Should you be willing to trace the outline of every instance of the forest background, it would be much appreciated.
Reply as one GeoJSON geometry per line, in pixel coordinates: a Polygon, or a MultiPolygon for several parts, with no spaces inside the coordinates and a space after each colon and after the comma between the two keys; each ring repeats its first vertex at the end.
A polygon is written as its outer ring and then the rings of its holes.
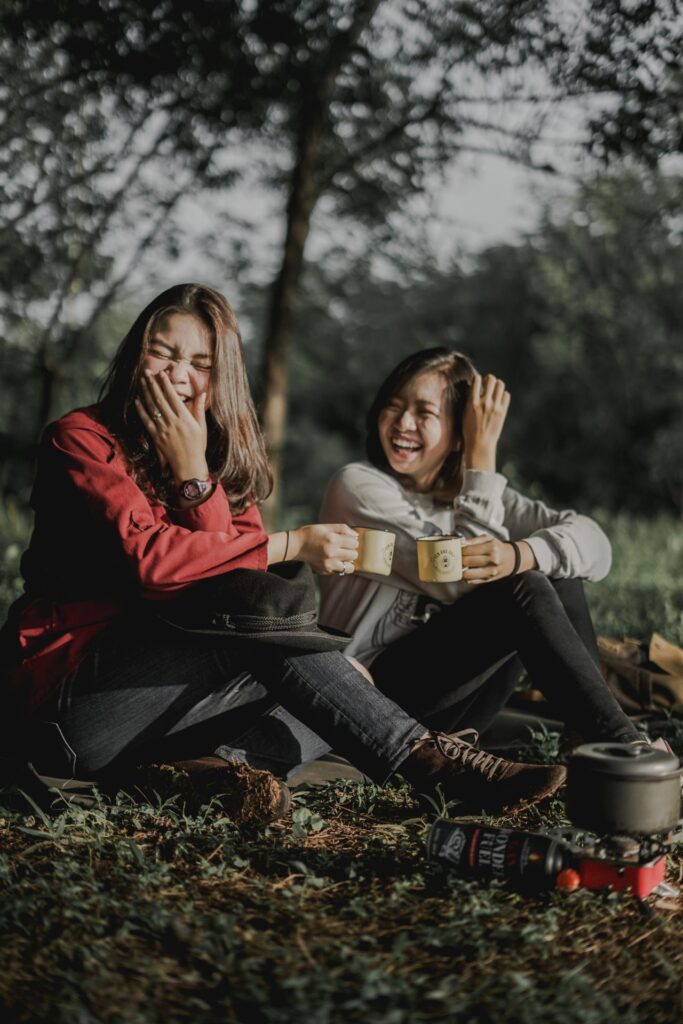
{"type": "Polygon", "coordinates": [[[594,599],[604,630],[645,635],[652,627],[683,640],[680,571],[683,560],[683,346],[680,14],[677,3],[477,3],[359,0],[355,3],[203,1],[189,9],[173,0],[150,4],[84,1],[78,4],[7,3],[0,11],[3,119],[0,125],[0,459],[3,606],[19,591],[18,558],[30,531],[29,496],[35,446],[43,425],[73,406],[94,400],[105,367],[140,307],[157,291],[180,279],[202,279],[225,292],[238,309],[252,379],[276,472],[276,491],[265,512],[271,526],[314,521],[326,481],[339,465],[363,455],[364,413],[382,376],[404,355],[422,346],[454,345],[507,382],[514,398],[500,450],[500,467],[513,484],[552,503],[592,512],[606,524],[616,544],[615,573],[594,599]],[[536,221],[512,240],[483,245],[444,229],[441,201],[453,167],[468,161],[473,173],[491,155],[528,170],[536,221]]]}

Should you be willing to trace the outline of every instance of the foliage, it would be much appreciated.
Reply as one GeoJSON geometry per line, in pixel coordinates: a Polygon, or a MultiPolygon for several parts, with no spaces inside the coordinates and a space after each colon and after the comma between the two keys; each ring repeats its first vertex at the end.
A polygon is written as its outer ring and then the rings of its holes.
{"type": "Polygon", "coordinates": [[[683,384],[683,357],[678,342],[683,324],[683,305],[679,283],[683,267],[683,236],[680,214],[681,178],[625,170],[618,176],[600,178],[580,190],[569,211],[547,215],[537,238],[533,297],[540,313],[541,327],[531,342],[535,365],[543,386],[524,393],[529,405],[518,463],[520,472],[528,478],[533,458],[537,477],[563,500],[570,501],[580,473],[582,497],[590,504],[651,514],[668,506],[683,513],[683,430],[679,397],[683,384]],[[533,451],[530,443],[533,424],[543,423],[544,444],[533,451]]]}
{"type": "MultiPolygon", "coordinates": [[[[532,236],[520,243],[491,246],[469,261],[442,268],[422,250],[395,257],[390,280],[374,271],[370,254],[352,262],[339,257],[307,269],[307,299],[300,311],[291,385],[292,409],[284,469],[285,504],[302,510],[304,518],[315,516],[330,473],[345,461],[364,457],[364,415],[381,380],[400,358],[418,348],[442,344],[467,352],[482,371],[503,377],[511,391],[512,403],[499,451],[499,464],[513,485],[558,507],[603,508],[651,516],[659,512],[683,513],[683,425],[680,408],[683,374],[680,338],[683,321],[683,244],[679,211],[682,177],[624,169],[586,182],[575,197],[549,210],[532,236]]],[[[254,293],[244,303],[249,310],[259,305],[254,293]]]]}
{"type": "Polygon", "coordinates": [[[14,502],[10,501],[0,506],[0,621],[4,622],[9,606],[23,591],[23,581],[20,574],[20,558],[28,543],[30,535],[30,518],[23,509],[14,502]]]}
{"type": "Polygon", "coordinates": [[[654,165],[664,155],[680,151],[680,22],[676,0],[629,4],[611,0],[566,11],[558,0],[482,0],[477,4],[447,0],[359,0],[321,4],[315,0],[164,2],[153,4],[90,0],[42,5],[30,0],[13,0],[0,8],[2,100],[10,110],[1,127],[8,159],[0,164],[0,195],[5,212],[0,227],[0,263],[27,285],[29,303],[15,301],[13,287],[6,292],[7,321],[13,328],[8,355],[41,380],[38,404],[24,448],[55,412],[62,374],[73,375],[96,322],[151,252],[166,265],[183,251],[174,214],[188,196],[207,195],[212,224],[201,240],[224,265],[245,245],[246,226],[242,218],[227,219],[232,245],[216,212],[217,201],[243,174],[276,192],[285,227],[280,252],[266,272],[273,275],[263,346],[263,415],[278,478],[287,400],[287,367],[306,246],[315,219],[328,224],[341,217],[390,237],[397,229],[390,216],[426,189],[431,176],[467,150],[491,151],[552,173],[558,169],[536,154],[550,116],[568,98],[591,97],[591,115],[582,127],[582,144],[605,160],[628,154],[654,165]],[[112,241],[125,239],[126,257],[117,261],[112,241]],[[42,296],[46,309],[33,309],[42,296]]]}
{"type": "MultiPolygon", "coordinates": [[[[287,1022],[303,1018],[314,1024],[357,1021],[361,1024],[414,1024],[419,1021],[525,1024],[638,1024],[671,1024],[680,1008],[682,949],[679,913],[670,908],[646,918],[631,898],[587,893],[521,896],[459,880],[426,861],[423,848],[427,821],[416,817],[407,789],[341,781],[300,795],[296,805],[323,823],[319,831],[303,830],[287,822],[242,835],[213,803],[194,818],[183,815],[172,800],[159,807],[132,804],[127,798],[89,810],[66,806],[55,818],[6,808],[1,813],[0,996],[4,1019],[13,1024],[72,1022],[232,1021],[287,1022]]],[[[544,812],[537,809],[516,820],[530,829],[557,820],[556,800],[544,812]]],[[[679,853],[671,857],[670,874],[674,878],[682,862],[679,853]]]]}

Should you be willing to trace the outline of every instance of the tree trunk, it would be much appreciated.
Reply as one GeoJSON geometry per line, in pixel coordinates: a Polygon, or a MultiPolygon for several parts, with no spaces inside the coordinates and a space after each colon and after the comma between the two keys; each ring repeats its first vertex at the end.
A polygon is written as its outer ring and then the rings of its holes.
{"type": "Polygon", "coordinates": [[[266,528],[271,531],[275,528],[280,509],[281,495],[280,485],[288,401],[288,377],[287,358],[306,240],[309,233],[311,217],[319,194],[316,183],[320,138],[320,126],[311,127],[304,140],[300,158],[294,171],[287,211],[287,222],[282,263],[272,291],[264,350],[262,419],[273,475],[273,491],[263,510],[266,528]]]}
{"type": "Polygon", "coordinates": [[[262,422],[273,473],[273,492],[263,508],[264,523],[268,532],[275,529],[280,514],[282,462],[288,403],[288,351],[305,251],[312,215],[320,194],[320,146],[337,77],[360,35],[370,22],[381,0],[358,0],[350,27],[336,36],[323,63],[321,76],[312,80],[302,109],[296,162],[292,175],[286,215],[286,228],[281,265],[272,289],[265,337],[262,374],[261,405],[262,422]]]}

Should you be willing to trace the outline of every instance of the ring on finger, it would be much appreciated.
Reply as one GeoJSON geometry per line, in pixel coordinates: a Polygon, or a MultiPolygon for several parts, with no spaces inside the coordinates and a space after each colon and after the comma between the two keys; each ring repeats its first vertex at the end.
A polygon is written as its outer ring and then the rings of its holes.
{"type": "Polygon", "coordinates": [[[153,415],[153,417],[158,419],[162,418],[162,413],[160,410],[156,410],[152,415],[153,415]]]}

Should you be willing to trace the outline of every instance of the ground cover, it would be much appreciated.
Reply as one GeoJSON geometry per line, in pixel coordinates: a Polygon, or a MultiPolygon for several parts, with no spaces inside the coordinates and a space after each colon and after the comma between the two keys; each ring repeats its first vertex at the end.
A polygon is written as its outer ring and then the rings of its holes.
{"type": "MultiPolygon", "coordinates": [[[[629,897],[583,892],[526,897],[458,880],[425,860],[424,841],[430,818],[420,816],[406,789],[343,781],[299,794],[292,819],[266,829],[240,833],[214,803],[190,818],[173,802],[142,806],[122,797],[113,805],[84,809],[68,806],[55,815],[13,808],[0,792],[0,1018],[10,1024],[117,1024],[245,1022],[252,1024],[409,1024],[427,1022],[526,1024],[679,1024],[683,1017],[683,904],[677,899],[662,900],[648,915],[629,897]]],[[[606,525],[614,545],[614,569],[605,582],[587,588],[599,632],[648,638],[654,629],[683,644],[683,535],[674,519],[643,522],[613,516],[606,525]]],[[[18,559],[28,534],[25,519],[7,514],[0,522],[0,610],[19,592],[18,559]]],[[[535,829],[560,822],[564,807],[558,799],[517,817],[518,825],[535,829]]],[[[529,761],[556,754],[556,736],[541,736],[522,753],[529,761]]],[[[683,847],[669,857],[668,881],[683,888],[683,847]]],[[[683,722],[673,719],[662,728],[683,755],[683,722]]]]}
{"type": "MultiPolygon", "coordinates": [[[[0,1001],[3,1022],[90,1024],[96,1022],[281,1022],[385,1024],[444,1022],[531,1024],[677,1022],[683,1019],[683,901],[669,898],[647,914],[631,897],[584,892],[523,896],[459,880],[426,860],[423,844],[431,816],[419,817],[408,789],[345,781],[298,793],[292,819],[251,833],[239,832],[214,802],[194,817],[185,816],[172,800],[158,806],[138,805],[122,795],[114,805],[86,809],[67,807],[57,816],[0,810],[0,1001]]],[[[552,800],[517,817],[516,824],[534,829],[562,821],[562,800],[552,800]]],[[[683,849],[669,857],[669,882],[683,883],[683,849]]],[[[683,728],[672,722],[668,734],[680,746],[683,728]]],[[[541,737],[547,750],[553,738],[541,737]]]]}

